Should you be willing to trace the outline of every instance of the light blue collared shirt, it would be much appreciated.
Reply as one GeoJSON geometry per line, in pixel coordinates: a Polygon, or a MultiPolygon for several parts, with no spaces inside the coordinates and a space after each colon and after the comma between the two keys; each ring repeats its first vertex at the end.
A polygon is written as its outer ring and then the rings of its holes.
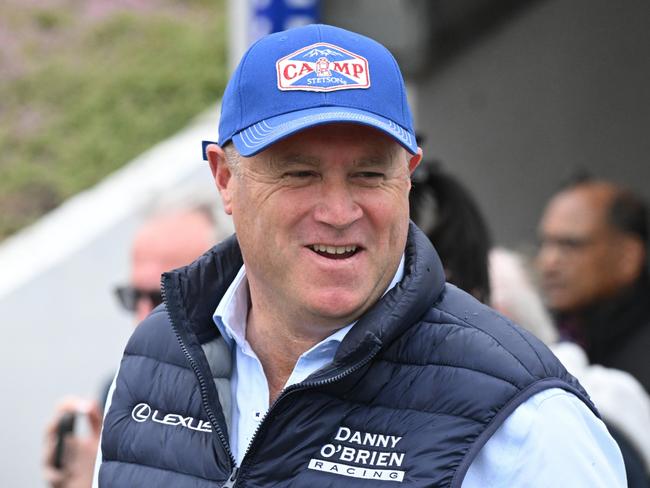
{"type": "MultiPolygon", "coordinates": [[[[479,488],[524,486],[533,488],[569,486],[573,488],[611,488],[627,486],[623,462],[620,450],[602,422],[575,396],[561,389],[553,388],[534,395],[516,409],[486,443],[470,466],[462,484],[463,488],[479,488]]],[[[233,352],[232,401],[230,445],[239,466],[249,444],[269,407],[269,388],[261,363],[245,337],[249,302],[249,294],[245,270],[243,265],[213,314],[214,321],[233,352]]],[[[338,347],[354,322],[334,333],[301,355],[284,388],[298,383],[333,360],[338,347]]],[[[403,278],[404,260],[403,256],[398,270],[386,292],[403,278]]]]}

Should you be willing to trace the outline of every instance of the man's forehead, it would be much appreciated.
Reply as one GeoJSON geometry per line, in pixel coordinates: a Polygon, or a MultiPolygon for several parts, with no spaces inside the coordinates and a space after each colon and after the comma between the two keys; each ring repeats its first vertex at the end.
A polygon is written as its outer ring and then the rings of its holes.
{"type": "Polygon", "coordinates": [[[610,207],[613,195],[606,186],[582,185],[564,191],[556,195],[551,201],[545,213],[543,221],[543,228],[550,229],[565,230],[569,233],[575,233],[607,227],[607,214],[610,207]]]}

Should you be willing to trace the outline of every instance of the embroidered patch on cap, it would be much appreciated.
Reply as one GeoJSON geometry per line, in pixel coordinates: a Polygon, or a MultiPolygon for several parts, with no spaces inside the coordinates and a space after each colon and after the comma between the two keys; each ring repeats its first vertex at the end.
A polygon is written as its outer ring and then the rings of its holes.
{"type": "Polygon", "coordinates": [[[325,43],[316,43],[301,49],[281,59],[276,62],[278,88],[283,91],[296,90],[325,92],[339,90],[365,88],[370,87],[370,80],[368,62],[365,58],[331,44],[325,43]]]}

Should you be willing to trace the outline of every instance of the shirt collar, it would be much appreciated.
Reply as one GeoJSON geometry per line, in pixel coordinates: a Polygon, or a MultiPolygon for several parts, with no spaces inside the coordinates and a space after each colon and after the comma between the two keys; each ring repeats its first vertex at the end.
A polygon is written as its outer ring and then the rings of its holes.
{"type": "Polygon", "coordinates": [[[213,319],[221,334],[230,347],[235,342],[243,349],[245,342],[245,330],[249,306],[249,294],[245,266],[242,265],[237,275],[230,285],[220,301],[213,315],[213,319]]]}

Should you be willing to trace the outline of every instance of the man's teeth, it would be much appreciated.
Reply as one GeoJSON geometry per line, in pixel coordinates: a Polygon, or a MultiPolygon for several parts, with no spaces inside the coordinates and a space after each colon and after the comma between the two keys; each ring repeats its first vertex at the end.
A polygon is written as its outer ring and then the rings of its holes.
{"type": "Polygon", "coordinates": [[[356,251],[357,246],[353,245],[345,246],[329,246],[317,244],[312,245],[312,249],[317,252],[325,253],[334,255],[337,254],[342,254],[356,251]]]}

